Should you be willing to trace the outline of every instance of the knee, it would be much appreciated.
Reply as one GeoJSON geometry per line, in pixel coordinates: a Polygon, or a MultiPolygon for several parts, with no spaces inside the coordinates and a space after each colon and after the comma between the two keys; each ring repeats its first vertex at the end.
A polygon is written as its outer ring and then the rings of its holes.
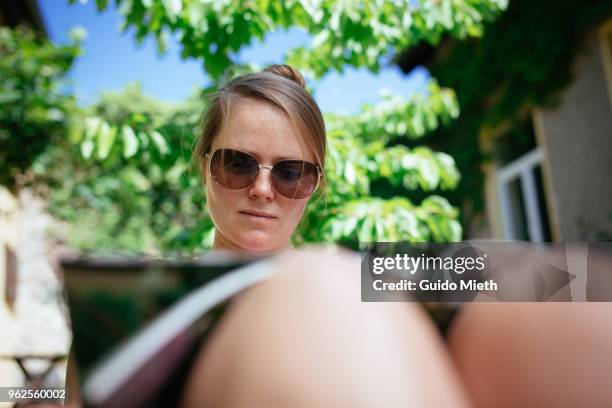
{"type": "Polygon", "coordinates": [[[199,401],[192,406],[202,406],[203,401],[212,406],[235,406],[252,405],[256,401],[263,406],[297,406],[297,400],[304,399],[303,390],[311,390],[311,396],[317,396],[315,383],[328,373],[321,367],[337,363],[350,345],[346,344],[344,350],[335,341],[348,326],[356,326],[350,309],[360,302],[359,259],[342,259],[321,255],[294,253],[291,259],[285,255],[277,258],[271,266],[275,269],[272,277],[241,294],[236,298],[195,362],[188,389],[188,400],[199,401]]]}
{"type": "Polygon", "coordinates": [[[197,362],[198,367],[192,376],[192,383],[213,406],[240,406],[258,401],[268,405],[301,406],[369,406],[394,401],[391,405],[419,401],[448,399],[460,407],[464,400],[436,333],[416,304],[398,303],[362,303],[360,292],[360,259],[346,260],[329,257],[307,257],[301,256],[291,262],[278,261],[277,266],[285,270],[246,292],[233,305],[197,362]],[[439,386],[423,386],[424,378],[437,378],[437,384],[444,384],[447,392],[439,393],[439,386]]]}
{"type": "Polygon", "coordinates": [[[602,304],[590,304],[481,303],[467,305],[450,331],[449,346],[460,373],[478,406],[561,406],[596,405],[604,398],[609,401],[612,395],[601,386],[612,363],[612,305],[602,304]]]}

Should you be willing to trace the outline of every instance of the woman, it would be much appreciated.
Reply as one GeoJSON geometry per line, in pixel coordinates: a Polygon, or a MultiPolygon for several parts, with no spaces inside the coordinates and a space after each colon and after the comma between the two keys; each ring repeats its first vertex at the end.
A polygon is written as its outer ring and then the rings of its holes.
{"type": "MultiPolygon", "coordinates": [[[[187,387],[185,406],[284,406],[343,405],[386,406],[422,400],[453,402],[453,406],[461,406],[466,400],[432,327],[415,305],[364,305],[359,300],[359,283],[352,272],[359,269],[359,260],[351,257],[339,258],[286,250],[276,264],[279,269],[293,269],[293,274],[282,274],[252,289],[236,300],[196,362],[187,387]],[[412,364],[400,365],[387,353],[389,346],[399,351],[410,342],[419,345],[418,351],[406,347],[405,355],[412,364]],[[419,384],[423,372],[437,378],[436,387],[419,384]],[[446,386],[445,396],[436,396],[438,385],[446,386]],[[343,323],[338,325],[330,318],[335,312],[343,323]],[[406,395],[405,384],[412,384],[413,391],[406,395]],[[348,340],[354,340],[351,349],[344,349],[348,340]],[[355,330],[362,331],[357,340],[353,338],[355,330]],[[313,320],[317,314],[328,318],[313,320]]],[[[242,76],[230,82],[212,98],[195,152],[201,163],[209,210],[216,227],[214,248],[269,254],[281,252],[290,246],[290,239],[301,219],[308,201],[318,188],[324,189],[325,126],[320,110],[305,88],[302,76],[288,65],[275,65],[259,73],[242,76]]]]}
{"type": "Polygon", "coordinates": [[[558,406],[577,403],[595,405],[610,396],[610,392],[594,392],[592,386],[575,386],[587,383],[577,374],[602,373],[612,364],[609,352],[600,360],[594,360],[588,350],[573,350],[570,364],[557,357],[570,353],[571,344],[583,344],[588,338],[596,349],[605,349],[602,339],[611,338],[609,327],[604,335],[595,327],[594,318],[610,319],[605,308],[590,309],[587,321],[585,305],[540,305],[535,309],[525,305],[499,304],[468,305],[452,328],[447,348],[423,310],[415,303],[364,303],[360,301],[359,259],[349,255],[337,256],[290,250],[290,238],[300,221],[307,203],[317,189],[324,189],[325,126],[319,108],[305,89],[302,75],[287,65],[274,65],[259,73],[244,75],[230,82],[212,97],[195,153],[201,165],[209,210],[216,227],[214,247],[258,254],[282,253],[273,265],[280,273],[236,298],[195,361],[185,389],[183,407],[302,406],[390,407],[395,406],[558,406]],[[547,349],[534,348],[534,344],[546,344],[547,349]],[[543,388],[533,380],[547,384],[543,388]]]}
{"type": "Polygon", "coordinates": [[[320,185],[324,188],[325,127],[321,112],[309,93],[305,91],[302,76],[288,66],[274,66],[258,74],[245,75],[231,82],[212,98],[195,152],[201,161],[209,211],[216,227],[214,248],[263,253],[280,251],[288,246],[290,238],[300,221],[309,198],[320,185]]]}

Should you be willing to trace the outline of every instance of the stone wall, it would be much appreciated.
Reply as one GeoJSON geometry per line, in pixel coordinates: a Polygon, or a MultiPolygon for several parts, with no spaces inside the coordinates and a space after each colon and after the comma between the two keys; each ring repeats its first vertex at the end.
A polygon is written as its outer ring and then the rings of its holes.
{"type": "MultiPolygon", "coordinates": [[[[0,384],[4,386],[25,386],[25,378],[17,363],[10,357],[19,356],[48,356],[67,355],[71,340],[61,280],[52,258],[47,231],[52,219],[45,213],[43,201],[32,196],[28,191],[23,191],[18,198],[13,197],[6,189],[0,187],[0,357],[0,384]],[[7,291],[6,281],[10,276],[11,256],[14,262],[14,291],[7,291]]],[[[63,386],[65,382],[66,360],[58,364],[46,378],[48,386],[63,386]]],[[[33,373],[44,371],[48,364],[43,360],[32,359],[25,362],[26,368],[33,373]]],[[[0,403],[0,407],[11,407],[11,403],[0,403]]]]}

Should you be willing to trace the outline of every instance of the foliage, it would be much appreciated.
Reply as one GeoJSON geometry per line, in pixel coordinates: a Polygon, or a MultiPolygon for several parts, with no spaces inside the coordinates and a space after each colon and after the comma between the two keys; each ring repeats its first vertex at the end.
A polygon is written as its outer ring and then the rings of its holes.
{"type": "Polygon", "coordinates": [[[369,140],[376,139],[385,144],[402,138],[417,139],[435,130],[442,124],[447,124],[459,116],[459,108],[454,90],[447,88],[440,88],[435,80],[431,80],[428,84],[426,93],[416,93],[408,100],[399,95],[394,95],[388,91],[383,93],[382,101],[373,106],[365,104],[356,117],[347,117],[343,120],[335,116],[332,121],[341,123],[336,123],[338,128],[343,128],[363,140],[369,140]]]}
{"type": "MultiPolygon", "coordinates": [[[[216,80],[235,62],[235,54],[256,39],[262,41],[267,33],[282,28],[297,27],[315,36],[310,48],[301,47],[291,50],[288,56],[288,63],[321,77],[332,68],[341,73],[345,66],[365,67],[375,72],[379,70],[382,56],[405,49],[422,40],[436,44],[444,32],[460,38],[482,35],[483,23],[493,18],[506,7],[507,0],[470,0],[462,1],[446,0],[413,2],[409,1],[367,0],[356,1],[338,0],[277,1],[269,0],[240,1],[224,0],[208,1],[186,0],[115,0],[124,18],[123,29],[134,28],[137,40],[141,41],[149,35],[155,37],[159,50],[164,50],[170,34],[178,34],[183,56],[202,60],[206,72],[216,80]]],[[[102,11],[108,7],[108,0],[96,0],[97,8],[102,11]]]]}
{"type": "Polygon", "coordinates": [[[58,47],[39,37],[30,29],[23,27],[14,30],[0,26],[0,164],[0,184],[15,190],[22,181],[33,161],[66,132],[68,118],[75,107],[73,98],[62,91],[62,86],[65,76],[79,52],[79,34],[74,32],[72,44],[58,47]]]}
{"type": "Polygon", "coordinates": [[[68,230],[65,235],[69,245],[91,250],[105,250],[121,248],[131,251],[153,252],[201,248],[203,236],[210,231],[212,224],[205,210],[202,189],[190,171],[191,146],[197,130],[203,102],[200,95],[194,95],[179,106],[167,105],[143,96],[140,87],[134,83],[120,93],[104,93],[98,102],[89,108],[81,126],[73,126],[70,146],[58,148],[37,162],[36,171],[53,175],[58,182],[50,197],[50,211],[65,223],[68,230]],[[65,155],[65,149],[71,149],[70,161],[63,161],[58,167],[58,158],[65,155]],[[65,179],[65,174],[71,174],[71,178],[65,179]]]}
{"type": "MultiPolygon", "coordinates": [[[[50,208],[54,214],[68,223],[68,244],[89,250],[119,248],[135,251],[196,251],[202,248],[204,242],[210,244],[212,223],[205,210],[205,201],[197,177],[189,173],[190,149],[198,130],[199,114],[205,103],[199,94],[179,106],[162,105],[143,96],[138,86],[131,86],[119,94],[104,94],[98,103],[91,107],[83,125],[73,129],[73,163],[63,163],[65,167],[52,166],[57,178],[63,179],[66,173],[72,174],[52,196],[50,208]],[[164,149],[150,136],[155,132],[163,136],[164,149]]],[[[327,115],[329,153],[326,165],[329,192],[325,198],[314,199],[309,206],[302,228],[294,237],[294,242],[340,242],[355,247],[359,241],[378,239],[385,240],[395,239],[419,242],[434,240],[459,240],[460,234],[456,211],[441,197],[431,196],[417,206],[404,196],[386,200],[371,196],[370,183],[383,178],[404,191],[454,188],[459,177],[454,161],[447,155],[422,147],[410,149],[400,145],[388,148],[382,138],[367,138],[365,116],[371,115],[371,107],[365,105],[361,114],[354,116],[327,115]]],[[[408,103],[399,98],[387,98],[387,109],[395,112],[417,103],[429,106],[445,92],[432,85],[429,97],[417,95],[408,103]]],[[[39,160],[41,172],[47,172],[56,159],[39,160]]],[[[450,106],[456,111],[456,101],[450,106]]]]}
{"type": "Polygon", "coordinates": [[[458,114],[458,107],[452,91],[440,88],[432,81],[428,94],[416,94],[408,102],[398,96],[386,95],[382,102],[373,107],[366,104],[356,116],[344,116],[329,114],[325,117],[328,128],[328,160],[326,164],[326,175],[328,179],[328,194],[325,203],[313,202],[306,215],[306,219],[295,241],[338,242],[353,246],[360,242],[405,240],[414,242],[460,240],[461,230],[456,220],[458,213],[441,197],[431,194],[417,206],[406,197],[418,190],[429,192],[439,189],[445,190],[454,188],[459,180],[459,174],[452,157],[422,146],[410,149],[400,144],[389,147],[390,141],[408,137],[412,139],[418,138],[425,134],[425,129],[435,129],[440,121],[446,122],[458,114]],[[371,185],[382,180],[395,188],[399,195],[386,200],[373,194],[371,185]]]}
{"type": "MultiPolygon", "coordinates": [[[[163,105],[143,96],[138,88],[132,87],[120,94],[106,94],[85,113],[86,117],[71,132],[72,161],[64,161],[59,177],[71,168],[73,177],[51,194],[53,212],[71,225],[73,243],[83,248],[110,248],[124,246],[137,250],[162,251],[196,251],[211,243],[213,229],[197,177],[189,173],[189,152],[198,130],[199,115],[207,103],[200,93],[179,106],[163,105]]],[[[457,210],[436,192],[454,188],[460,179],[452,156],[423,147],[406,145],[406,141],[414,142],[457,117],[459,110],[454,92],[432,81],[425,92],[408,99],[387,94],[379,104],[364,107],[356,116],[325,114],[328,130],[328,154],[326,165],[329,195],[311,200],[302,225],[294,237],[295,242],[338,242],[354,247],[360,242],[374,240],[453,241],[461,238],[457,210]]],[[[152,34],[157,37],[160,48],[164,48],[164,37],[171,33],[180,39],[183,56],[201,59],[208,74],[216,81],[229,67],[237,73],[252,69],[249,65],[233,66],[233,54],[255,39],[263,39],[266,33],[280,27],[300,27],[316,35],[313,48],[290,50],[288,61],[319,76],[331,69],[341,70],[346,66],[363,66],[376,72],[384,55],[423,39],[436,43],[444,31],[459,37],[481,34],[483,22],[494,17],[505,4],[502,0],[474,0],[460,3],[448,0],[404,4],[383,0],[358,2],[334,1],[285,2],[259,1],[254,2],[157,0],[115,0],[124,18],[124,27],[134,27],[137,40],[152,34]]],[[[39,171],[45,171],[56,160],[51,153],[40,161],[39,171]]],[[[107,7],[107,1],[96,1],[100,11],[107,7]]]]}

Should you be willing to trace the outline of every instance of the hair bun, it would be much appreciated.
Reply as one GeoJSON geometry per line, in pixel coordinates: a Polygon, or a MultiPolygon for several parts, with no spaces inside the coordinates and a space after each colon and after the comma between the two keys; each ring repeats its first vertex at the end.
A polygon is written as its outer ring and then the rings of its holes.
{"type": "Polygon", "coordinates": [[[292,67],[286,64],[274,64],[264,69],[264,72],[269,72],[286,78],[296,83],[305,89],[305,82],[304,78],[301,73],[292,67]]]}

